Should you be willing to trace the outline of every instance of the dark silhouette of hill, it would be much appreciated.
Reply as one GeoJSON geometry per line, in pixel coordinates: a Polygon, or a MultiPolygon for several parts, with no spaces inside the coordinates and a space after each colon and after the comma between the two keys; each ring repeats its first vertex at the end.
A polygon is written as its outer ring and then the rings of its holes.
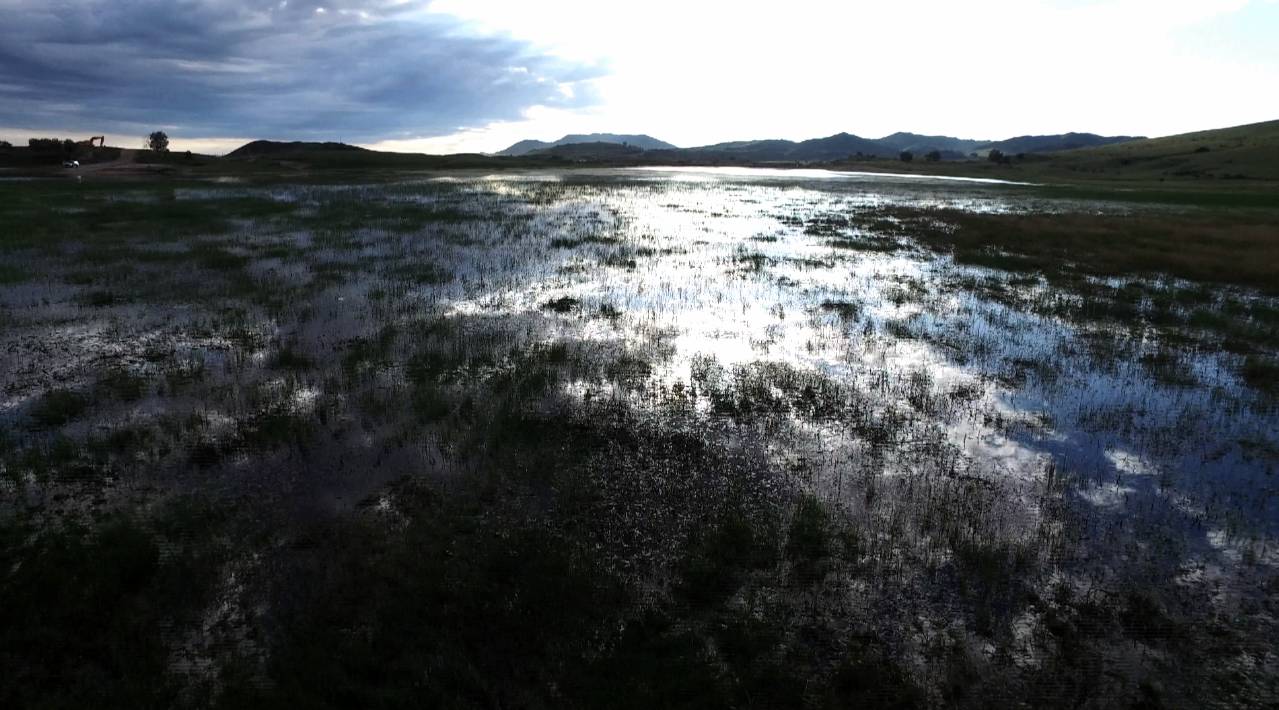
{"type": "Polygon", "coordinates": [[[815,162],[843,159],[857,154],[874,157],[896,156],[898,151],[872,140],[846,133],[841,133],[830,136],[797,142],[780,139],[729,142],[676,151],[678,158],[761,162],[778,161],[815,162]]]}
{"type": "Polygon", "coordinates": [[[497,153],[498,156],[522,156],[538,151],[543,151],[563,146],[577,144],[622,144],[635,147],[642,150],[675,150],[676,146],[643,134],[629,135],[623,134],[595,133],[593,134],[571,134],[553,142],[547,142],[535,140],[522,140],[497,153]]]}
{"type": "Polygon", "coordinates": [[[265,140],[255,140],[229,153],[227,157],[252,157],[265,156],[278,157],[291,154],[326,152],[355,151],[368,152],[367,149],[338,142],[307,142],[299,141],[285,142],[265,140]]]}
{"type": "Polygon", "coordinates": [[[498,156],[511,157],[525,155],[535,151],[548,149],[554,145],[554,143],[531,139],[526,139],[518,142],[505,149],[493,154],[498,156]]]}
{"type": "MultiPolygon", "coordinates": [[[[895,133],[880,139],[870,139],[846,133],[796,142],[782,139],[728,142],[684,149],[646,135],[600,134],[570,134],[552,143],[533,140],[520,141],[495,155],[503,157],[531,157],[568,160],[663,159],[681,162],[826,162],[855,158],[897,158],[904,149],[920,156],[937,149],[946,160],[964,159],[974,152],[983,155],[995,147],[1007,154],[1036,153],[1109,145],[1134,140],[1130,137],[1106,137],[1083,133],[1042,136],[1025,136],[994,142],[907,133],[895,133]]],[[[273,157],[281,158],[340,153],[369,153],[375,151],[337,142],[320,142],[255,140],[227,154],[233,158],[273,157]]]]}
{"type": "Polygon", "coordinates": [[[932,150],[938,150],[944,155],[949,154],[961,158],[992,143],[990,140],[982,140],[964,139],[948,136],[924,135],[906,132],[898,132],[876,140],[876,142],[899,151],[908,151],[921,156],[932,150]]]}
{"type": "Polygon", "coordinates": [[[825,161],[856,154],[888,156],[894,155],[896,151],[875,141],[847,133],[840,133],[829,137],[806,140],[797,144],[786,159],[805,161],[825,161]]]}
{"type": "MultiPolygon", "coordinates": [[[[651,165],[727,165],[824,163],[847,166],[879,160],[898,170],[904,164],[895,162],[901,150],[911,150],[917,156],[911,170],[980,176],[1013,177],[1018,179],[1153,180],[1202,179],[1279,181],[1279,120],[1152,139],[1135,139],[1078,134],[1026,137],[994,142],[900,133],[871,140],[844,133],[800,142],[779,139],[729,142],[687,149],[644,149],[637,145],[595,141],[542,148],[516,157],[474,154],[432,155],[375,151],[337,143],[254,141],[229,154],[233,158],[263,158],[254,164],[276,163],[283,169],[437,169],[531,167],[551,167],[569,162],[606,166],[651,165]],[[1014,157],[1010,164],[971,159],[973,152],[980,157],[993,146],[1014,157]],[[940,164],[919,162],[927,150],[939,149],[944,159],[963,158],[940,164]],[[1097,142],[1096,147],[1079,147],[1080,142],[1097,142]]],[[[0,152],[0,164],[19,167],[25,150],[17,147],[0,152]]],[[[249,160],[230,160],[225,165],[249,166],[249,160]]]]}
{"type": "Polygon", "coordinates": [[[968,159],[972,153],[984,155],[996,147],[1007,154],[1049,152],[1119,143],[1138,139],[1126,136],[1110,137],[1076,133],[1048,136],[1029,136],[1000,141],[964,139],[947,136],[930,136],[908,133],[895,133],[880,139],[869,139],[846,133],[798,142],[776,139],[729,142],[669,152],[669,157],[682,160],[698,160],[754,162],[824,162],[858,158],[898,158],[903,151],[910,151],[918,158],[936,149],[946,161],[968,159]]]}
{"type": "Polygon", "coordinates": [[[546,158],[550,157],[574,160],[606,160],[639,156],[645,153],[644,149],[632,144],[623,144],[611,142],[589,142],[585,143],[572,143],[554,146],[525,153],[522,157],[537,158],[546,158]]]}
{"type": "Polygon", "coordinates": [[[1107,137],[1088,133],[1073,133],[1038,136],[1023,136],[1000,141],[968,139],[899,132],[875,140],[843,132],[831,136],[798,141],[771,139],[726,142],[683,149],[645,135],[592,134],[586,135],[570,135],[551,143],[534,140],[522,140],[495,155],[510,157],[538,155],[580,159],[592,157],[613,158],[624,154],[600,146],[607,144],[625,145],[646,153],[645,159],[664,159],[681,162],[824,162],[857,158],[898,158],[903,151],[909,151],[919,158],[936,149],[944,160],[963,160],[975,153],[982,157],[996,148],[1007,154],[1038,153],[1106,145],[1136,140],[1128,136],[1107,137]],[[596,147],[556,152],[559,148],[571,145],[591,145],[596,147]]]}
{"type": "Polygon", "coordinates": [[[1021,136],[989,143],[974,149],[979,152],[987,152],[993,149],[998,149],[1007,154],[1052,152],[1090,148],[1139,140],[1143,137],[1123,136],[1102,136],[1090,133],[1073,133],[1033,136],[1021,136]]]}
{"type": "Polygon", "coordinates": [[[729,142],[700,147],[684,149],[674,152],[683,159],[703,157],[712,160],[731,159],[749,161],[760,161],[779,160],[797,145],[794,141],[777,139],[729,142]]]}

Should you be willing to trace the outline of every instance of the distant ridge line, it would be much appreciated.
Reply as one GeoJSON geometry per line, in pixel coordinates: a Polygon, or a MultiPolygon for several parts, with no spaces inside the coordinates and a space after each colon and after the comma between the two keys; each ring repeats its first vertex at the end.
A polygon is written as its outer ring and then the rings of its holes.
{"type": "Polygon", "coordinates": [[[865,138],[844,132],[830,136],[799,141],[772,139],[727,142],[682,149],[647,135],[626,135],[601,133],[568,135],[554,142],[522,140],[493,155],[499,156],[556,155],[580,158],[594,153],[603,156],[617,154],[614,149],[605,149],[604,145],[623,145],[635,153],[660,151],[659,155],[679,159],[721,159],[812,162],[840,160],[852,157],[895,158],[905,151],[922,158],[935,151],[937,159],[954,160],[984,157],[995,149],[1007,154],[1038,153],[1104,146],[1142,139],[1134,136],[1105,136],[1089,133],[1074,133],[1019,136],[998,141],[970,139],[899,132],[877,139],[865,138]],[[597,149],[567,148],[585,144],[595,145],[597,149]]]}

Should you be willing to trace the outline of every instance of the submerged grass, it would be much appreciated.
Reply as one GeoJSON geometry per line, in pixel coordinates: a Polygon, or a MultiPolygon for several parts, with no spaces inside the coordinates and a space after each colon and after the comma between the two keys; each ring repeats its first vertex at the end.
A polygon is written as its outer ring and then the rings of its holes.
{"type": "MultiPolygon", "coordinates": [[[[572,176],[562,181],[469,181],[373,185],[9,186],[0,209],[2,249],[22,270],[1,278],[5,345],[21,357],[5,363],[0,468],[10,500],[0,511],[0,706],[983,707],[1000,697],[1044,707],[1196,700],[1237,685],[1197,653],[1208,637],[1229,655],[1270,635],[1264,619],[1242,629],[1215,590],[1184,581],[1185,564],[1209,547],[1203,531],[1228,519],[1227,546],[1254,535],[1249,570],[1266,569],[1265,509],[1240,485],[1154,471],[1159,457],[1242,462],[1229,475],[1259,475],[1276,451],[1253,391],[1272,394],[1279,309],[1259,282],[1269,275],[1266,219],[1254,214],[1142,215],[1129,235],[1125,216],[1003,214],[895,207],[839,211],[860,196],[828,186],[800,191],[746,183],[657,185],[572,176]],[[1085,477],[1061,464],[1097,440],[1105,444],[1085,477]],[[1236,355],[1204,356],[1206,337],[1235,343],[1236,355]],[[1232,249],[1251,262],[1236,279],[1223,265],[1232,249]],[[1126,663],[1136,653],[1176,669],[1126,663]],[[1182,512],[1210,499],[1201,519],[1182,512]],[[1161,253],[1185,240],[1186,257],[1161,253]]],[[[1236,574],[1224,553],[1211,563],[1236,574]]]]}
{"type": "Polygon", "coordinates": [[[928,245],[953,252],[957,261],[1013,271],[1069,272],[1099,276],[1138,274],[1162,274],[1193,281],[1251,287],[1279,295],[1279,215],[1269,212],[1252,212],[1089,214],[979,213],[953,209],[915,209],[894,207],[887,210],[896,219],[908,225],[911,235],[928,245]]]}

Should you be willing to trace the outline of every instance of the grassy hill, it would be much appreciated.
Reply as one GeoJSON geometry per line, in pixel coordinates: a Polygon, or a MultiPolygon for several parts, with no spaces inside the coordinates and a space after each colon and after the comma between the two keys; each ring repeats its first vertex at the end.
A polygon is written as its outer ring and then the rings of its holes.
{"type": "Polygon", "coordinates": [[[1097,147],[1143,140],[1145,138],[1129,136],[1102,136],[1090,133],[1072,133],[1062,134],[1020,136],[990,143],[977,149],[980,153],[985,154],[996,148],[1006,154],[1057,152],[1097,147]]]}
{"type": "Polygon", "coordinates": [[[906,132],[898,132],[876,140],[876,142],[898,151],[910,151],[915,154],[921,156],[932,150],[936,150],[951,156],[956,156],[961,159],[967,157],[969,153],[979,150],[991,145],[994,141],[986,140],[963,139],[949,136],[925,135],[906,132]]]}
{"type": "Polygon", "coordinates": [[[1044,158],[1054,167],[1068,172],[1100,176],[1116,176],[1137,179],[1168,179],[1279,180],[1279,120],[1218,129],[1050,154],[1044,158]]]}
{"type": "Polygon", "coordinates": [[[934,174],[1033,182],[1065,189],[1072,185],[1085,198],[1088,190],[1098,191],[1093,197],[1122,188],[1126,199],[1138,196],[1136,191],[1158,201],[1181,202],[1193,193],[1194,201],[1208,200],[1214,203],[1261,206],[1279,206],[1279,121],[1272,121],[1151,139],[1139,139],[1116,144],[1045,152],[1028,152],[1003,165],[984,160],[921,162],[834,160],[827,166],[836,169],[934,174]]]}

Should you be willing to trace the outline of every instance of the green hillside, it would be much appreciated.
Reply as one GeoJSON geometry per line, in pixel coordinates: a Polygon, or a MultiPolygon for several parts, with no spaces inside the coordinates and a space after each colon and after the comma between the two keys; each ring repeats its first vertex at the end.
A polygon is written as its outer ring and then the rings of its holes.
{"type": "Polygon", "coordinates": [[[1279,120],[1205,131],[1050,154],[1047,158],[1055,167],[1074,172],[1140,178],[1178,178],[1279,180],[1279,120]]]}

